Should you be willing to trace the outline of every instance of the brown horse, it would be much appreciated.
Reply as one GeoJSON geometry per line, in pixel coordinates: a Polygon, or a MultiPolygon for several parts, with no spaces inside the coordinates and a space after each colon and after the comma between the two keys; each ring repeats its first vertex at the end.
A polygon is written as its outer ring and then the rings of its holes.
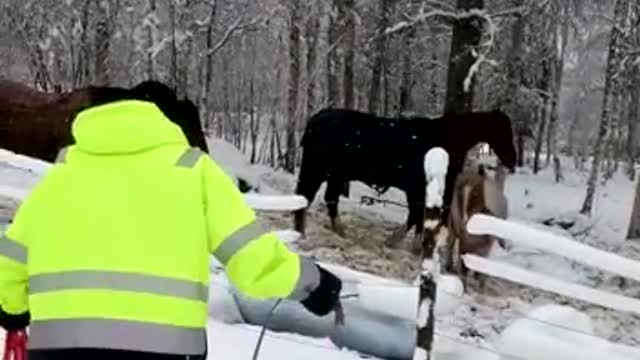
{"type": "Polygon", "coordinates": [[[116,100],[133,99],[153,101],[170,120],[181,127],[191,146],[199,147],[204,153],[208,151],[197,108],[188,98],[180,100],[168,86],[156,81],[144,81],[129,89],[124,88],[87,86],[62,93],[45,93],[16,82],[0,79],[0,148],[53,163],[60,149],[74,142],[71,133],[71,123],[77,113],[85,108],[116,100]]]}
{"type": "Polygon", "coordinates": [[[468,271],[460,256],[469,253],[484,257],[488,256],[495,242],[505,249],[504,241],[488,235],[471,235],[466,229],[467,222],[474,214],[486,214],[505,219],[508,215],[508,202],[499,184],[485,174],[484,169],[469,169],[464,171],[457,177],[453,193],[453,199],[446,223],[449,235],[447,242],[453,261],[450,268],[459,276],[466,285],[466,276],[468,271]]]}
{"type": "MultiPolygon", "coordinates": [[[[302,139],[303,153],[296,194],[305,196],[310,205],[322,183],[327,182],[324,198],[326,203],[333,230],[342,235],[344,230],[338,215],[338,200],[340,195],[349,197],[349,181],[360,181],[372,187],[382,188],[381,194],[391,187],[405,191],[409,212],[406,223],[387,240],[388,246],[398,243],[415,224],[417,241],[422,242],[423,232],[423,215],[425,207],[426,178],[423,167],[424,156],[432,148],[441,146],[449,155],[449,164],[445,182],[443,218],[446,218],[453,193],[455,178],[461,172],[468,151],[479,142],[487,143],[495,152],[501,163],[511,171],[515,170],[517,157],[511,120],[505,113],[498,111],[452,114],[433,119],[417,117],[403,118],[385,118],[353,110],[339,109],[323,109],[309,119],[302,139]]],[[[304,234],[305,209],[295,212],[295,229],[304,234]]]]}

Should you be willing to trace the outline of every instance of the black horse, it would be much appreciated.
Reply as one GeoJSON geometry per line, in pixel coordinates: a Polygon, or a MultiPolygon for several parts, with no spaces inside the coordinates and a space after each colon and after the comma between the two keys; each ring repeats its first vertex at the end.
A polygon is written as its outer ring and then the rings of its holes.
{"type": "MultiPolygon", "coordinates": [[[[372,187],[380,188],[383,194],[389,187],[395,187],[405,192],[409,210],[407,222],[387,240],[387,245],[393,245],[402,239],[412,227],[416,226],[416,239],[422,239],[426,189],[426,179],[423,164],[425,154],[432,148],[441,147],[449,153],[449,163],[443,200],[445,206],[441,217],[446,218],[452,197],[455,178],[461,172],[468,151],[478,143],[485,142],[494,150],[502,164],[513,173],[515,169],[517,157],[511,120],[504,112],[496,111],[455,114],[447,114],[438,118],[411,117],[385,118],[353,110],[339,109],[323,109],[310,118],[301,141],[303,152],[296,193],[305,197],[311,205],[322,182],[327,182],[324,198],[327,205],[333,231],[344,236],[344,228],[338,216],[338,200],[340,195],[349,197],[349,181],[360,181],[372,187]]],[[[294,225],[296,230],[304,234],[306,209],[296,211],[294,225]]]]}

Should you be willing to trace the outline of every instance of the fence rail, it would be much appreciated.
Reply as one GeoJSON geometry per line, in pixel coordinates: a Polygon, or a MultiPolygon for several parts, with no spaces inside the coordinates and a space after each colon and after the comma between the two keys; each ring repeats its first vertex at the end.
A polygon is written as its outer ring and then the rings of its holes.
{"type": "MultiPolygon", "coordinates": [[[[496,218],[488,215],[478,214],[471,217],[467,224],[468,233],[478,235],[490,235],[510,240],[514,243],[542,250],[593,266],[602,270],[636,280],[640,280],[640,262],[629,259],[579,243],[577,241],[529,226],[496,218]]],[[[590,287],[568,282],[502,262],[469,254],[461,255],[466,266],[471,270],[491,276],[508,280],[528,286],[608,308],[640,315],[640,300],[595,289],[590,287]]],[[[609,350],[602,349],[595,345],[585,348],[585,344],[575,343],[561,339],[550,337],[547,341],[555,341],[559,347],[576,354],[586,354],[585,350],[606,354],[607,358],[625,359],[628,357],[613,352],[613,347],[609,350]]],[[[533,334],[531,339],[525,337],[521,339],[523,348],[538,348],[537,354],[529,357],[533,359],[537,357],[558,359],[566,357],[550,344],[541,348],[540,338],[533,334]]]]}
{"type": "MultiPolygon", "coordinates": [[[[264,211],[277,211],[281,212],[294,211],[305,208],[308,203],[305,197],[298,195],[278,195],[251,193],[245,193],[244,198],[246,203],[255,210],[264,211]]],[[[0,166],[4,165],[11,168],[29,172],[38,176],[43,176],[48,171],[52,164],[48,162],[22,155],[11,152],[0,148],[0,166]]],[[[0,184],[0,196],[11,198],[17,201],[22,201],[27,197],[30,192],[30,188],[16,187],[8,185],[0,184]]]]}
{"type": "Polygon", "coordinates": [[[483,235],[491,235],[509,240],[518,244],[550,252],[618,275],[640,281],[640,263],[627,258],[580,243],[567,237],[561,236],[525,225],[482,214],[475,214],[468,220],[467,229],[471,234],[483,235]]]}
{"type": "MultiPolygon", "coordinates": [[[[488,215],[479,214],[471,217],[467,225],[468,233],[492,235],[510,240],[514,243],[546,251],[596,267],[605,271],[640,281],[640,263],[626,258],[579,243],[571,239],[525,225],[499,219],[488,215]]],[[[462,259],[467,267],[475,271],[573,298],[605,307],[640,315],[640,300],[634,299],[571,283],[493,260],[465,254],[462,259]]],[[[256,210],[285,212],[298,210],[307,206],[307,201],[303,197],[295,195],[269,195],[251,193],[243,195],[248,205],[256,210]]],[[[45,174],[51,164],[0,149],[0,163],[41,176],[45,174]]],[[[31,189],[0,184],[0,195],[21,202],[29,193],[31,189]]],[[[527,356],[516,356],[491,349],[485,349],[504,358],[514,358],[527,359],[527,356]]],[[[430,353],[433,335],[445,336],[431,327],[429,346],[430,353]]],[[[292,230],[280,230],[276,231],[291,238],[292,230]]],[[[432,309],[436,300],[434,287],[433,301],[430,305],[432,309]]]]}
{"type": "Polygon", "coordinates": [[[495,277],[500,278],[561,295],[608,308],[640,315],[640,300],[627,297],[556,279],[546,275],[523,269],[519,267],[473,255],[463,255],[463,259],[467,267],[474,271],[495,277]]]}

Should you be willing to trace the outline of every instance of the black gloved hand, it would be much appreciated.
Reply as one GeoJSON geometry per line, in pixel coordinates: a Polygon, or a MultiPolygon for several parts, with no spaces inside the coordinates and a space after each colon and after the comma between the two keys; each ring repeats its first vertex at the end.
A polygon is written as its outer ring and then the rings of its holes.
{"type": "Polygon", "coordinates": [[[335,307],[339,300],[340,293],[342,289],[342,281],[333,274],[316,264],[316,266],[320,273],[320,284],[307,298],[301,301],[302,305],[308,310],[318,316],[324,316],[331,312],[335,307]]]}
{"type": "Polygon", "coordinates": [[[13,331],[20,330],[25,328],[29,325],[30,321],[30,312],[28,311],[24,313],[16,315],[8,314],[4,310],[0,308],[0,326],[7,331],[13,331]]]}

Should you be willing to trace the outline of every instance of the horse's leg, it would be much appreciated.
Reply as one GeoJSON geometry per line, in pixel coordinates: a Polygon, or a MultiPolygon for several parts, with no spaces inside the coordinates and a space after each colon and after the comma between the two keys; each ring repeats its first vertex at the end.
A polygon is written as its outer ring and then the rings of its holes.
{"type": "Polygon", "coordinates": [[[312,171],[314,163],[305,162],[303,157],[303,163],[301,167],[299,176],[295,192],[297,195],[301,195],[305,197],[307,201],[307,207],[294,211],[294,230],[301,233],[304,238],[305,235],[306,221],[307,212],[317,193],[324,179],[323,173],[318,171],[312,171]]]}
{"type": "Polygon", "coordinates": [[[393,247],[400,243],[409,231],[415,226],[416,229],[412,247],[414,253],[422,251],[422,246],[424,231],[424,207],[425,187],[416,186],[415,188],[406,191],[406,196],[408,207],[408,213],[406,222],[393,232],[385,241],[385,245],[389,247],[393,247]]]}
{"type": "Polygon", "coordinates": [[[457,177],[463,169],[464,162],[464,158],[461,159],[457,157],[452,156],[449,163],[445,180],[445,187],[443,195],[443,210],[441,216],[444,222],[447,219],[451,202],[453,198],[454,188],[457,177]]]}
{"type": "Polygon", "coordinates": [[[392,233],[385,241],[385,246],[390,247],[395,247],[404,237],[409,230],[409,226],[408,221],[402,224],[395,230],[392,233]]]}
{"type": "Polygon", "coordinates": [[[327,206],[329,216],[331,220],[331,225],[332,231],[339,235],[343,237],[345,236],[345,229],[339,217],[338,208],[339,196],[344,192],[345,186],[345,182],[338,178],[331,176],[328,180],[324,198],[327,206]]]}
{"type": "Polygon", "coordinates": [[[388,247],[394,247],[403,240],[403,239],[412,226],[411,221],[412,218],[409,193],[405,191],[409,211],[406,222],[402,224],[396,229],[392,233],[389,237],[385,240],[384,245],[388,247]]]}
{"type": "Polygon", "coordinates": [[[409,214],[410,218],[408,221],[410,225],[409,226],[415,225],[414,237],[412,244],[412,252],[415,254],[419,254],[423,249],[425,217],[425,204],[424,200],[426,191],[425,186],[421,189],[416,188],[411,196],[414,200],[410,205],[410,212],[409,214]]]}

